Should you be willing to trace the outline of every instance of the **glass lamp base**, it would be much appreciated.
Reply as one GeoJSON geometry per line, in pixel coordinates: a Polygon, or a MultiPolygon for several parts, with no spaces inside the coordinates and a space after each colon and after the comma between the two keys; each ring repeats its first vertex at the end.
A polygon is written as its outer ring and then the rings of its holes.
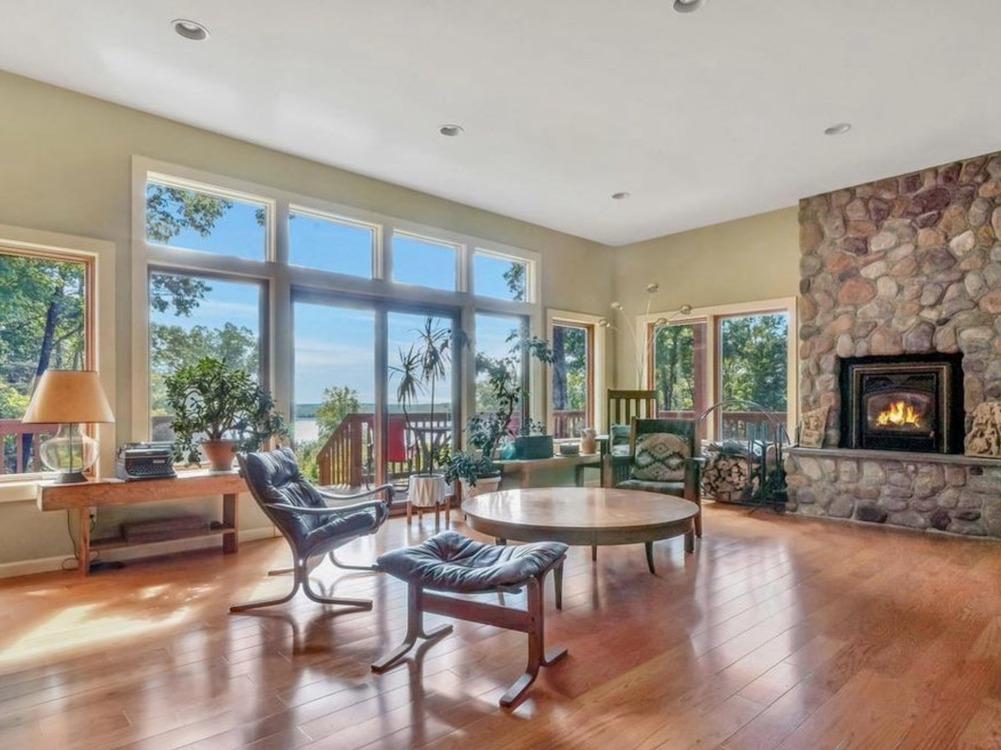
{"type": "Polygon", "coordinates": [[[88,481],[83,473],[94,465],[98,457],[98,446],[96,441],[88,435],[78,432],[75,425],[63,424],[51,439],[41,442],[39,448],[39,458],[46,467],[58,475],[53,479],[58,483],[75,483],[88,481]]]}

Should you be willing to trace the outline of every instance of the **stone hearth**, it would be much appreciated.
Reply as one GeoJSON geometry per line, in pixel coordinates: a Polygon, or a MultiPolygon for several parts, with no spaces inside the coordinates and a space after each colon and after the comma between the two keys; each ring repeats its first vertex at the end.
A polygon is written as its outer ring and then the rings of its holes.
{"type": "Polygon", "coordinates": [[[800,202],[801,278],[799,309],[800,408],[802,412],[829,405],[823,449],[792,449],[787,462],[791,510],[802,513],[1001,538],[1001,461],[929,454],[838,449],[841,401],[839,374],[841,358],[886,355],[960,352],[962,357],[964,431],[969,429],[974,408],[986,401],[1001,399],[1001,200],[1001,154],[993,154],[805,199],[800,202]]]}

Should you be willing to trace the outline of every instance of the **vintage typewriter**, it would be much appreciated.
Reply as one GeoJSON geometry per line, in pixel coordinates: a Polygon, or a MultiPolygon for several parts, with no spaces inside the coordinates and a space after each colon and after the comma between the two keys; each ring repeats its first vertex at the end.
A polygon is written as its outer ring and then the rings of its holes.
{"type": "Polygon", "coordinates": [[[116,470],[117,477],[124,480],[133,480],[163,478],[172,478],[176,476],[173,466],[173,444],[169,442],[149,442],[145,443],[126,443],[119,448],[117,453],[116,470]]]}

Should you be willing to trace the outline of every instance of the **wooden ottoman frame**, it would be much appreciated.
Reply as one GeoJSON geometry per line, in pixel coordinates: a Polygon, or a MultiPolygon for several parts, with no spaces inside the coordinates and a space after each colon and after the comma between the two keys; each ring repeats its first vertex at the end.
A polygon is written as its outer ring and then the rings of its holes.
{"type": "Polygon", "coordinates": [[[562,569],[565,558],[564,553],[544,569],[516,585],[496,586],[473,593],[517,593],[524,586],[527,591],[527,609],[518,609],[439,594],[429,590],[421,582],[408,582],[408,618],[407,631],[402,644],[372,665],[372,671],[382,673],[398,663],[414,646],[419,638],[430,640],[438,639],[453,631],[453,626],[449,624],[438,625],[430,630],[424,629],[423,616],[426,612],[528,633],[528,659],[525,671],[500,698],[500,706],[511,709],[523,698],[527,690],[537,677],[540,667],[551,665],[568,654],[567,648],[555,648],[546,653],[544,645],[544,579],[550,570],[557,570],[557,580],[562,578],[562,569]]]}

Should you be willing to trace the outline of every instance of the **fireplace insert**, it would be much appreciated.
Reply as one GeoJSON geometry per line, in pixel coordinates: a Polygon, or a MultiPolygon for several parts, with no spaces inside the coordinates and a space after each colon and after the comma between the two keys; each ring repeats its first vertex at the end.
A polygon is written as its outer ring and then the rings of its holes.
{"type": "Polygon", "coordinates": [[[961,354],[935,354],[857,357],[841,359],[841,447],[854,448],[954,454],[962,452],[963,430],[961,354]]]}

